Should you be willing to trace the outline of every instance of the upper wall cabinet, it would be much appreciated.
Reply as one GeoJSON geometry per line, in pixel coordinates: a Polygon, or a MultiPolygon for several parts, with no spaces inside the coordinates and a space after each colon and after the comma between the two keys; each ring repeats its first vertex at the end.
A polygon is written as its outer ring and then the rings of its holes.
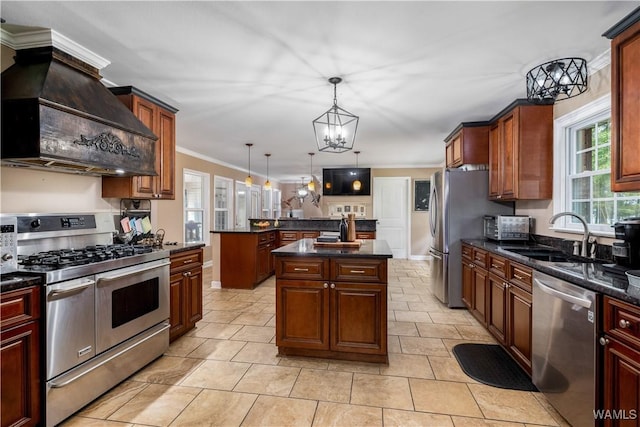
{"type": "Polygon", "coordinates": [[[102,197],[157,199],[175,199],[175,114],[178,110],[147,94],[131,86],[109,88],[134,114],[144,124],[159,138],[156,144],[156,176],[110,177],[102,177],[102,197]]]}
{"type": "Polygon", "coordinates": [[[612,84],[611,95],[612,116],[611,149],[612,154],[611,175],[611,187],[613,191],[640,191],[640,152],[638,148],[640,144],[640,114],[640,7],[630,14],[603,35],[611,39],[611,80],[612,84]]]}
{"type": "Polygon", "coordinates": [[[525,100],[516,100],[493,119],[489,131],[489,198],[493,200],[506,201],[552,199],[553,164],[553,105],[534,105],[525,100]]]}
{"type": "Polygon", "coordinates": [[[488,164],[488,142],[489,122],[466,122],[461,124],[445,139],[446,147],[446,166],[449,168],[455,168],[467,164],[488,164]]]}

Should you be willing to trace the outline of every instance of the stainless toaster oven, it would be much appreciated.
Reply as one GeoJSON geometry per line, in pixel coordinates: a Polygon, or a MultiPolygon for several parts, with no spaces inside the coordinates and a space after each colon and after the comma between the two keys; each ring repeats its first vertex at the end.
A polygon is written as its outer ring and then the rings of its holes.
{"type": "Polygon", "coordinates": [[[484,218],[484,237],[491,240],[502,241],[525,241],[529,240],[530,232],[531,217],[524,215],[493,215],[495,216],[486,215],[484,218]]]}

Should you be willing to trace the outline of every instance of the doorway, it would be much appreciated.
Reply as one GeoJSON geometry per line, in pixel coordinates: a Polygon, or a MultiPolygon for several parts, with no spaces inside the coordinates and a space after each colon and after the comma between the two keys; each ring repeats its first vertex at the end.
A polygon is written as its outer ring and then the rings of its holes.
{"type": "Polygon", "coordinates": [[[393,254],[393,258],[400,258],[404,259],[408,258],[410,239],[409,232],[410,228],[409,207],[409,189],[411,181],[411,177],[374,177],[373,194],[373,216],[377,219],[376,236],[377,239],[386,240],[393,254]]]}

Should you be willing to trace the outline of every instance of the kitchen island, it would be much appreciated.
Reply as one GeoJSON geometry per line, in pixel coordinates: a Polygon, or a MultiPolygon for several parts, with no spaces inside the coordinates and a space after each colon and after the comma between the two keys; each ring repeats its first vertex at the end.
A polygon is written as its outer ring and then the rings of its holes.
{"type": "Polygon", "coordinates": [[[387,260],[393,256],[386,240],[360,240],[360,247],[318,246],[313,238],[302,239],[272,251],[275,258],[276,284],[276,343],[280,355],[307,356],[384,363],[388,363],[387,342],[387,260]]]}

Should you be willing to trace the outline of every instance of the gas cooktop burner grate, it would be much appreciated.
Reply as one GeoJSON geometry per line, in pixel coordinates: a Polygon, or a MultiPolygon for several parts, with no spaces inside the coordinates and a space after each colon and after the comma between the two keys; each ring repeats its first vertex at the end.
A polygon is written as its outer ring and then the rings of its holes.
{"type": "Polygon", "coordinates": [[[65,249],[46,251],[24,256],[19,256],[18,263],[23,266],[28,267],[36,266],[60,269],[68,267],[87,264],[152,252],[152,246],[136,245],[115,244],[113,245],[100,245],[88,246],[79,250],[71,249],[65,249]]]}

